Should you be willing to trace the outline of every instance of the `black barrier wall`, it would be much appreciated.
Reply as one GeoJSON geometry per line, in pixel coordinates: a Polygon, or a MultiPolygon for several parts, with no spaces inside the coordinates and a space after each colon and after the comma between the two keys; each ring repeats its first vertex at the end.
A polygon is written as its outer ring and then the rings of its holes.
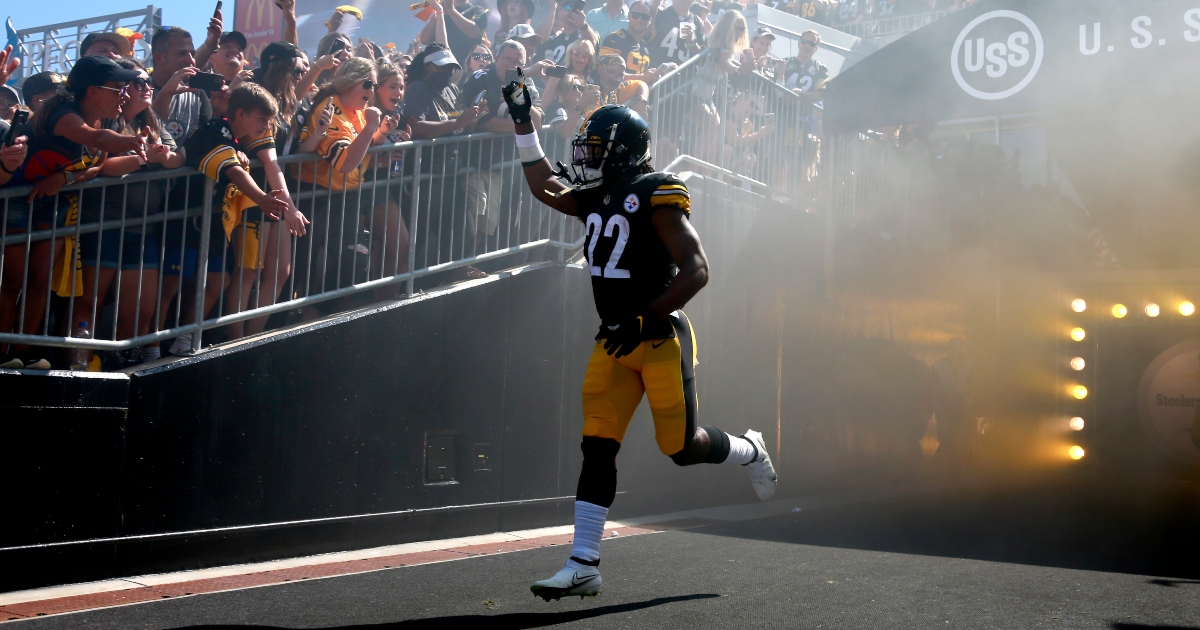
{"type": "MultiPolygon", "coordinates": [[[[103,423],[100,412],[57,410],[23,429],[40,449],[20,449],[3,464],[7,478],[23,480],[27,499],[0,545],[4,589],[292,556],[570,522],[579,463],[580,387],[597,324],[586,270],[578,266],[547,263],[384,308],[355,313],[317,326],[235,345],[111,381],[114,416],[103,423]],[[90,414],[85,434],[69,431],[71,414],[90,414]],[[61,487],[90,498],[57,501],[61,487]],[[55,527],[40,515],[55,513],[55,527]]],[[[929,369],[947,335],[961,331],[962,311],[943,292],[921,285],[902,248],[863,242],[855,265],[838,270],[838,295],[822,295],[822,217],[766,202],[744,227],[694,217],[714,264],[710,285],[687,308],[698,332],[700,420],[736,434],[753,427],[763,432],[779,464],[781,497],[848,483],[893,483],[887,471],[919,462],[919,436],[929,418],[929,369]]],[[[678,467],[657,451],[646,405],[637,412],[618,458],[620,493],[612,511],[615,518],[755,500],[743,469],[733,466],[678,467]]],[[[716,182],[693,185],[699,213],[709,201],[744,193],[716,182]]],[[[71,374],[44,377],[0,374],[4,385],[36,381],[74,383],[71,374]]]]}

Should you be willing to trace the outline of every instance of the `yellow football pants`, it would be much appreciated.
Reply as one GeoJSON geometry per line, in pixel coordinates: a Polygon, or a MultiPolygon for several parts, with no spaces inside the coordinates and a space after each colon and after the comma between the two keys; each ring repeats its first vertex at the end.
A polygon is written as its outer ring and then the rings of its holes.
{"type": "Polygon", "coordinates": [[[696,430],[697,400],[695,382],[696,346],[694,332],[689,321],[682,311],[677,311],[670,316],[676,334],[674,338],[643,341],[632,353],[617,359],[607,354],[602,341],[598,341],[590,359],[582,390],[584,419],[582,436],[608,438],[621,442],[631,419],[644,393],[648,398],[655,426],[656,441],[662,453],[669,456],[682,451],[696,430]]]}

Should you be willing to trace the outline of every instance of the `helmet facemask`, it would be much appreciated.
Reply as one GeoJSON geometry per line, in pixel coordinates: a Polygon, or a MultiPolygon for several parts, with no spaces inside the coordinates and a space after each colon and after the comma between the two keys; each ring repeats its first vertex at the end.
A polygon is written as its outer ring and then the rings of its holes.
{"type": "Polygon", "coordinates": [[[618,180],[642,167],[649,161],[649,139],[645,122],[626,108],[613,105],[606,105],[593,113],[572,140],[572,152],[570,182],[577,191],[601,186],[605,178],[618,180]]]}
{"type": "Polygon", "coordinates": [[[572,144],[573,149],[571,165],[573,180],[576,189],[581,190],[595,187],[601,184],[605,168],[613,151],[613,144],[612,140],[616,132],[616,125],[609,129],[604,131],[605,138],[600,134],[583,132],[576,134],[572,144]]]}

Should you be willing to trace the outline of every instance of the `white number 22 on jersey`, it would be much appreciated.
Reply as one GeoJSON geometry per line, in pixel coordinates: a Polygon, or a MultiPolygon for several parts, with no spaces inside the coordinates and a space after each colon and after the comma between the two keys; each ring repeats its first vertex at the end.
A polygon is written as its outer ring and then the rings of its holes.
{"type": "Polygon", "coordinates": [[[622,215],[613,215],[603,230],[604,237],[613,237],[615,230],[617,239],[608,261],[603,270],[597,265],[594,256],[594,251],[601,234],[601,224],[602,220],[599,214],[593,213],[586,218],[586,229],[590,236],[588,248],[588,258],[591,263],[590,272],[592,276],[611,278],[630,278],[630,272],[625,269],[618,269],[617,265],[627,243],[631,230],[628,220],[622,215]]]}

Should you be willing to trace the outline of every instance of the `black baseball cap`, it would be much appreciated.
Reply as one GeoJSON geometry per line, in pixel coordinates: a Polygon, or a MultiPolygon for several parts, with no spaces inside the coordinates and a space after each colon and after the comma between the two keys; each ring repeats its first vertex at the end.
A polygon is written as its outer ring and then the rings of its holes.
{"type": "Polygon", "coordinates": [[[259,56],[259,60],[260,67],[265,68],[276,61],[283,60],[288,60],[300,57],[302,53],[300,49],[292,43],[284,41],[277,41],[271,43],[264,47],[259,56]]]}
{"type": "Polygon", "coordinates": [[[139,77],[141,71],[124,68],[108,57],[96,56],[85,56],[76,61],[68,77],[68,83],[72,92],[76,94],[82,94],[89,86],[102,85],[108,81],[128,82],[139,77]]]}
{"type": "Polygon", "coordinates": [[[775,40],[776,36],[767,26],[760,26],[755,30],[754,39],[762,37],[769,37],[775,40]]]}
{"type": "Polygon", "coordinates": [[[31,102],[33,97],[46,91],[57,87],[58,85],[66,82],[66,77],[56,72],[47,71],[35,74],[27,78],[23,84],[22,91],[26,102],[31,102]]]}
{"type": "Polygon", "coordinates": [[[224,32],[219,39],[219,46],[228,43],[234,43],[240,50],[245,51],[247,47],[247,38],[240,32],[236,31],[224,32]]]}

